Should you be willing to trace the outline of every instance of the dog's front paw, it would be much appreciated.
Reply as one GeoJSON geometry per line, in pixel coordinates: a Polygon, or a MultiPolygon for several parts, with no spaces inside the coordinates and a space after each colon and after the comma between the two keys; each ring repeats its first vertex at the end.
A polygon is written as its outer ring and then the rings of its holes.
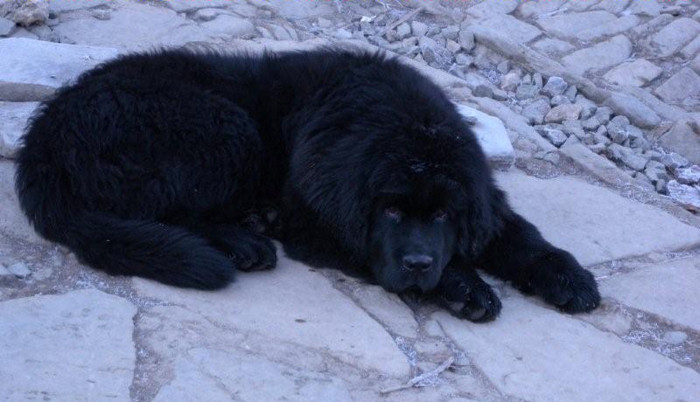
{"type": "Polygon", "coordinates": [[[561,310],[568,313],[588,312],[596,308],[600,303],[600,296],[594,276],[588,271],[582,268],[571,254],[560,249],[545,255],[537,261],[533,275],[525,286],[527,290],[540,296],[547,302],[556,306],[561,310]]]}
{"type": "Polygon", "coordinates": [[[246,271],[256,271],[274,268],[277,261],[275,246],[270,239],[258,234],[249,233],[244,236],[239,236],[234,239],[227,251],[228,256],[233,260],[239,270],[246,271]]]}
{"type": "Polygon", "coordinates": [[[454,314],[461,318],[465,318],[473,322],[486,322],[491,321],[499,315],[502,307],[501,302],[491,287],[485,282],[474,272],[469,274],[445,276],[442,279],[438,289],[438,295],[443,304],[454,314]]]}

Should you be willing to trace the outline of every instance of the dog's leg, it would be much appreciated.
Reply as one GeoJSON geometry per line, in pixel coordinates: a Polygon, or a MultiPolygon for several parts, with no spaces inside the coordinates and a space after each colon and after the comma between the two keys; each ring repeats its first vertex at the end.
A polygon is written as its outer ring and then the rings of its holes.
{"type": "Polygon", "coordinates": [[[490,286],[480,277],[474,269],[462,266],[459,262],[453,261],[444,270],[439,283],[434,292],[441,302],[456,315],[474,322],[486,322],[495,319],[501,311],[501,302],[490,286]]]}
{"type": "Polygon", "coordinates": [[[476,262],[478,266],[490,273],[505,280],[512,281],[515,286],[525,293],[538,295],[548,302],[569,313],[586,312],[594,309],[599,305],[600,297],[594,277],[590,272],[582,268],[573,256],[568,252],[555,247],[545,240],[534,226],[512,211],[508,211],[503,221],[504,225],[498,234],[488,245],[476,262]]]}
{"type": "Polygon", "coordinates": [[[226,254],[234,263],[237,269],[244,271],[254,271],[274,268],[277,261],[275,245],[270,239],[263,235],[232,224],[213,223],[200,219],[179,219],[174,223],[198,234],[203,237],[214,247],[226,254]]]}

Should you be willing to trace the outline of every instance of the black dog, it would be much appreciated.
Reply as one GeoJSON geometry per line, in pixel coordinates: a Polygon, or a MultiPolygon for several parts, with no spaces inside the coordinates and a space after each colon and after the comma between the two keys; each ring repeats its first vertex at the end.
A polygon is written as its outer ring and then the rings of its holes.
{"type": "Polygon", "coordinates": [[[313,52],[232,56],[172,51],[122,57],[86,73],[43,105],[32,121],[19,154],[16,186],[23,210],[40,234],[71,248],[83,262],[112,274],[139,275],[177,286],[211,289],[223,287],[233,279],[234,269],[249,270],[275,266],[275,247],[269,239],[240,223],[249,212],[270,205],[280,208],[282,228],[274,235],[282,240],[289,255],[308,263],[365,273],[389,291],[420,290],[459,304],[459,314],[473,321],[492,320],[501,309],[498,298],[473,268],[479,267],[569,312],[590,311],[600,300],[594,278],[570,254],[547,243],[535,228],[510,209],[501,191],[496,188],[479,145],[451,102],[437,86],[411,68],[382,55],[324,49],[313,52]]]}

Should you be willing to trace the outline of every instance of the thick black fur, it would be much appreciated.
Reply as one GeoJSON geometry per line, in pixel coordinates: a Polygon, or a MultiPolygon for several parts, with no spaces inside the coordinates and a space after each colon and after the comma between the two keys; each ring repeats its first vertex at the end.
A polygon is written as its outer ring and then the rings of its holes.
{"type": "Polygon", "coordinates": [[[281,230],[275,231],[290,256],[314,265],[330,266],[373,277],[386,288],[397,292],[416,287],[459,306],[456,313],[475,321],[492,320],[500,310],[498,298],[473,269],[479,267],[569,312],[589,311],[597,306],[600,298],[592,275],[581,267],[570,254],[547,243],[536,229],[510,209],[503,194],[494,184],[484,156],[476,140],[442,90],[414,70],[384,55],[325,49],[312,52],[235,56],[168,51],[122,57],[86,73],[42,106],[29,126],[17,164],[16,186],[22,208],[39,233],[72,249],[85,263],[113,274],[142,276],[178,286],[208,289],[221,288],[233,280],[235,269],[249,270],[275,266],[275,249],[269,238],[241,223],[251,211],[272,205],[281,210],[281,230]],[[418,258],[419,265],[406,263],[406,255],[418,258]],[[400,232],[391,222],[407,224],[400,232]]]}

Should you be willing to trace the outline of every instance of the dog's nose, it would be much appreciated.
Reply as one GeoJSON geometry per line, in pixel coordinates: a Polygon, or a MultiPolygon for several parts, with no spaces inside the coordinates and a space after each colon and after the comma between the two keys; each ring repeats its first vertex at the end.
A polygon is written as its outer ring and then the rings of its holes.
{"type": "Polygon", "coordinates": [[[404,268],[410,271],[425,271],[429,270],[432,266],[433,258],[427,255],[421,254],[411,254],[403,257],[402,262],[404,268]]]}

